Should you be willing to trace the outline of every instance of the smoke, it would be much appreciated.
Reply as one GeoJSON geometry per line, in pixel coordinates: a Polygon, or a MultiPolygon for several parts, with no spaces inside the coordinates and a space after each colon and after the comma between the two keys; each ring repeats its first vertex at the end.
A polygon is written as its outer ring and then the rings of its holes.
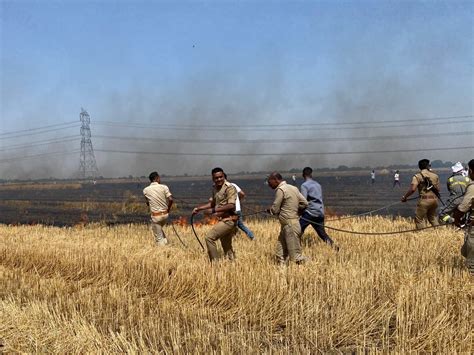
{"type": "MultiPolygon", "coordinates": [[[[465,151],[344,155],[318,155],[326,152],[371,151],[427,148],[462,145],[459,139],[424,137],[429,133],[456,132],[464,129],[473,130],[473,124],[408,126],[385,129],[370,128],[351,130],[301,129],[304,123],[334,123],[410,119],[434,117],[473,114],[473,45],[469,35],[463,34],[465,23],[454,20],[450,13],[443,17],[433,15],[425,8],[426,18],[422,19],[409,9],[398,19],[397,26],[385,24],[377,20],[380,11],[374,6],[342,16],[340,22],[334,21],[333,14],[319,9],[302,34],[307,43],[305,51],[292,51],[290,41],[277,38],[262,40],[258,48],[249,47],[247,53],[236,53],[241,62],[237,64],[227,56],[212,58],[200,51],[200,66],[184,69],[181,77],[166,81],[166,75],[159,75],[163,80],[151,84],[146,80],[137,80],[126,90],[118,89],[114,91],[98,90],[99,98],[85,95],[75,108],[68,108],[72,119],[78,117],[80,105],[84,105],[91,115],[92,139],[101,176],[145,176],[155,169],[164,174],[208,174],[213,167],[220,166],[229,172],[283,170],[304,167],[371,166],[398,164],[414,164],[421,158],[449,160],[470,160],[465,151]],[[143,138],[182,138],[226,140],[252,139],[305,138],[313,141],[302,143],[189,143],[153,142],[143,138]],[[198,126],[229,125],[224,131],[207,130],[181,131],[98,125],[97,121],[151,125],[173,124],[198,126]],[[286,156],[227,156],[211,157],[201,156],[105,153],[99,150],[119,150],[143,152],[206,153],[236,154],[314,152],[316,155],[286,156]],[[404,134],[420,135],[414,139],[326,142],[322,138],[347,138],[404,134]],[[286,130],[239,130],[229,126],[281,123],[294,125],[286,130]],[[349,16],[364,17],[368,24],[356,28],[349,24],[349,16]],[[98,137],[104,135],[129,137],[137,140],[112,140],[98,137]],[[321,32],[330,36],[329,47],[320,44],[321,32]],[[207,57],[208,65],[201,64],[207,57]]],[[[78,154],[65,157],[52,156],[47,159],[23,160],[0,165],[0,177],[68,177],[79,168],[78,154]]],[[[45,97],[42,105],[64,117],[64,110],[56,98],[45,97]]],[[[76,143],[56,145],[49,151],[79,149],[79,137],[76,143]]],[[[14,101],[8,85],[2,82],[2,98],[8,98],[9,108],[14,101]]],[[[21,96],[22,88],[15,85],[15,96],[21,96]]],[[[27,116],[37,111],[35,107],[29,107],[27,116]]],[[[31,151],[21,151],[19,156],[35,153],[31,151]]],[[[464,136],[467,146],[473,137],[464,136]]],[[[38,151],[48,153],[48,146],[38,151]]],[[[21,83],[26,85],[22,74],[21,83]]]]}

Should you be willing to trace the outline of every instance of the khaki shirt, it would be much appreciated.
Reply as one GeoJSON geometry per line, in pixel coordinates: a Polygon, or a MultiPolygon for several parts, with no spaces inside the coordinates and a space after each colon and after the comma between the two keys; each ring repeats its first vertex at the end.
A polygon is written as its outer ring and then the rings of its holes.
{"type": "Polygon", "coordinates": [[[439,192],[440,188],[439,179],[438,175],[432,172],[427,169],[423,169],[422,171],[418,173],[413,176],[411,184],[418,188],[418,193],[419,191],[420,196],[428,195],[432,195],[436,197],[436,195],[431,191],[427,191],[426,189],[427,187],[425,182],[423,178],[423,176],[429,178],[434,186],[438,189],[439,192]]]}
{"type": "MultiPolygon", "coordinates": [[[[474,182],[471,182],[467,187],[467,188],[462,201],[461,202],[458,206],[458,210],[465,213],[470,211],[474,213],[474,182]]],[[[471,220],[474,219],[474,215],[471,215],[471,220]]]]}
{"type": "Polygon", "coordinates": [[[150,210],[152,212],[160,212],[168,210],[168,198],[172,196],[169,189],[166,185],[160,184],[156,182],[153,182],[142,191],[149,204],[150,210]]]}
{"type": "Polygon", "coordinates": [[[282,181],[276,189],[275,195],[275,199],[271,208],[271,213],[278,215],[280,223],[285,225],[290,220],[299,219],[298,211],[307,207],[308,203],[304,197],[299,191],[297,187],[287,184],[286,181],[282,181]]]}
{"type": "MultiPolygon", "coordinates": [[[[237,196],[237,191],[235,187],[229,182],[225,181],[223,186],[218,191],[215,186],[213,188],[211,204],[214,207],[220,207],[224,206],[228,204],[236,204],[237,196]]],[[[230,215],[234,213],[229,213],[230,215]]]]}

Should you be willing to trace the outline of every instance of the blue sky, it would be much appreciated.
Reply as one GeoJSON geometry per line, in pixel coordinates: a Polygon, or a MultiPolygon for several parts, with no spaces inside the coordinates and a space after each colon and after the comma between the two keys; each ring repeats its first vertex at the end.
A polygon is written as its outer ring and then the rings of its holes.
{"type": "MultiPolygon", "coordinates": [[[[87,109],[94,120],[143,122],[210,123],[217,120],[244,124],[259,122],[269,123],[336,122],[446,116],[472,114],[474,86],[473,63],[473,3],[468,1],[430,1],[418,2],[396,1],[259,1],[253,2],[139,1],[25,1],[1,1],[1,116],[0,133],[78,119],[81,105],[87,109]]],[[[98,154],[99,163],[108,174],[126,174],[136,170],[146,170],[150,162],[148,157],[126,164],[122,171],[113,168],[116,158],[98,154]]],[[[354,164],[371,162],[369,158],[339,157],[337,163],[354,164]]],[[[170,173],[184,173],[164,157],[163,164],[170,173]]],[[[277,168],[288,168],[290,163],[272,159],[277,168]]],[[[243,164],[232,162],[234,170],[249,170],[238,167],[243,164]]],[[[191,168],[192,172],[200,172],[201,164],[191,168]]],[[[283,151],[294,151],[293,147],[282,147],[283,151]]],[[[109,131],[98,126],[94,132],[109,131]]],[[[156,148],[137,146],[137,150],[156,148]]],[[[12,142],[0,141],[5,147],[12,142]]],[[[144,132],[131,132],[139,137],[144,132]]],[[[196,150],[208,151],[205,146],[196,150]]],[[[6,167],[0,163],[0,172],[6,167]]]]}

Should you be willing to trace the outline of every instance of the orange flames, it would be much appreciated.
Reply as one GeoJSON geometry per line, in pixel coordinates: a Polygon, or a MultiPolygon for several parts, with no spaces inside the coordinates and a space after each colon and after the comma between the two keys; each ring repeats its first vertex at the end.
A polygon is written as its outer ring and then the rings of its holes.
{"type": "Polygon", "coordinates": [[[218,223],[219,221],[217,217],[213,216],[205,216],[203,222],[201,223],[208,225],[214,225],[218,223]]]}
{"type": "MultiPolygon", "coordinates": [[[[206,225],[214,225],[218,223],[219,222],[218,217],[205,215],[202,221],[193,222],[195,227],[200,227],[206,225]]],[[[189,225],[187,217],[181,216],[180,217],[174,220],[172,224],[184,227],[185,227],[189,225]]]]}
{"type": "Polygon", "coordinates": [[[179,218],[173,221],[173,224],[181,226],[183,226],[183,227],[188,225],[188,222],[186,217],[182,216],[179,217],[179,218]]]}

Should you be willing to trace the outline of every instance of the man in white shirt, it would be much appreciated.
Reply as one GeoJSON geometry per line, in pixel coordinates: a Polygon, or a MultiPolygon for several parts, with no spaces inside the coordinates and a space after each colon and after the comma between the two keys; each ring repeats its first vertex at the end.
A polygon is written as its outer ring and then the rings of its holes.
{"type": "Polygon", "coordinates": [[[143,190],[147,205],[149,206],[151,215],[152,229],[157,245],[162,246],[166,245],[168,242],[162,228],[167,222],[170,210],[173,203],[172,195],[168,187],[160,183],[160,175],[156,172],[152,172],[149,177],[151,184],[143,190]]]}
{"type": "Polygon", "coordinates": [[[239,218],[237,222],[237,227],[245,233],[249,239],[254,240],[255,240],[255,238],[253,232],[243,223],[243,219],[242,215],[240,199],[244,200],[245,194],[241,188],[236,184],[231,182],[232,185],[236,188],[237,192],[237,197],[235,207],[235,212],[239,217],[239,218]]]}
{"type": "Polygon", "coordinates": [[[394,176],[393,188],[395,188],[395,186],[401,187],[400,182],[400,177],[399,170],[396,170],[394,176]]]}

